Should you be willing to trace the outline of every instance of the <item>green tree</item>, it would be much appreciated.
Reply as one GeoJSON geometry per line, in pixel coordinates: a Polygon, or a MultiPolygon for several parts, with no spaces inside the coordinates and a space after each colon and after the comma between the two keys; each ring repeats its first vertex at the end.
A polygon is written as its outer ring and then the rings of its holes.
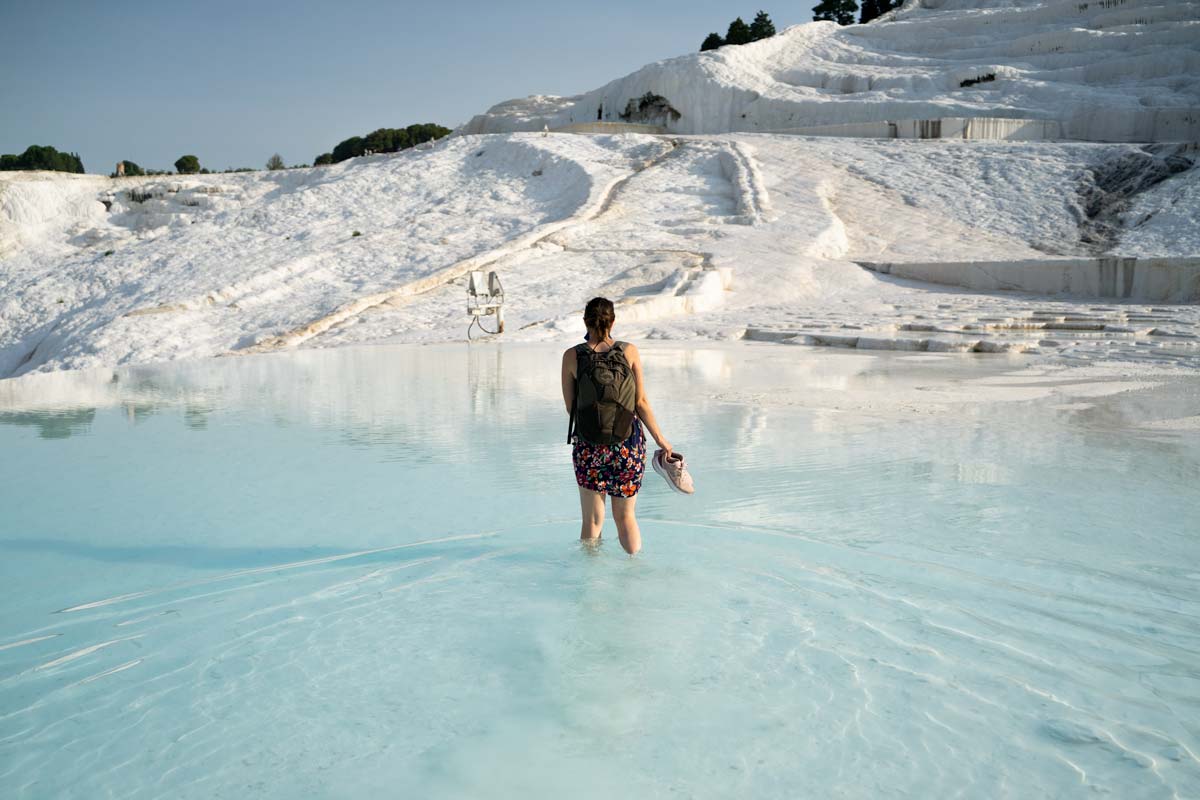
{"type": "Polygon", "coordinates": [[[864,24],[873,20],[887,13],[897,7],[899,3],[893,3],[892,0],[863,0],[859,23],[864,24]]]}
{"type": "Polygon", "coordinates": [[[197,174],[200,170],[200,164],[196,155],[183,155],[173,164],[179,174],[197,174]]]}
{"type": "Polygon", "coordinates": [[[436,138],[440,138],[441,134],[436,130],[439,126],[428,124],[413,124],[408,126],[403,130],[405,146],[397,149],[402,149],[418,145],[436,138]]]}
{"type": "Polygon", "coordinates": [[[858,6],[856,0],[824,0],[814,8],[813,21],[833,21],[840,25],[849,25],[854,23],[854,16],[858,6]]]}
{"type": "Polygon", "coordinates": [[[397,148],[396,144],[397,132],[395,129],[385,128],[380,128],[368,134],[363,139],[363,150],[378,153],[394,152],[397,148]]]}
{"type": "Polygon", "coordinates": [[[719,48],[725,44],[725,40],[717,33],[713,32],[708,35],[704,40],[699,51],[703,52],[719,48]]]}
{"type": "Polygon", "coordinates": [[[759,10],[750,26],[750,31],[753,42],[772,37],[776,34],[776,29],[768,14],[765,11],[759,10]]]}
{"type": "Polygon", "coordinates": [[[266,163],[266,168],[271,171],[285,169],[285,164],[280,154],[274,153],[266,163]]]}
{"type": "Polygon", "coordinates": [[[726,44],[735,45],[740,45],[748,43],[752,40],[750,28],[739,16],[729,26],[725,39],[726,44]]]}
{"type": "Polygon", "coordinates": [[[365,150],[364,141],[362,137],[355,136],[343,141],[336,145],[332,152],[333,161],[337,163],[354,157],[361,156],[365,150]]]}
{"type": "Polygon", "coordinates": [[[84,167],[78,155],[74,153],[63,153],[50,146],[31,145],[20,155],[7,154],[0,156],[0,170],[47,170],[77,173],[84,173],[84,167]]]}
{"type": "Polygon", "coordinates": [[[368,150],[377,153],[397,152],[404,149],[449,135],[452,130],[433,123],[411,124],[405,128],[379,128],[363,137],[354,136],[341,142],[329,153],[323,154],[314,159],[314,166],[323,164],[336,163],[362,155],[368,150]]]}
{"type": "Polygon", "coordinates": [[[431,123],[423,123],[425,124],[411,125],[405,130],[408,132],[411,146],[439,139],[449,135],[452,131],[446,127],[431,123]]]}

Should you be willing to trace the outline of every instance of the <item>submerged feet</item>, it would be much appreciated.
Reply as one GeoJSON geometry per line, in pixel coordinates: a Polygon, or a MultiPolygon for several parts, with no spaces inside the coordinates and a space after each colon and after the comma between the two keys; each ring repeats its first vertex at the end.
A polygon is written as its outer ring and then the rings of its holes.
{"type": "MultiPolygon", "coordinates": [[[[618,537],[622,547],[629,555],[633,555],[640,551],[641,546],[639,533],[635,532],[632,538],[626,534],[619,533],[618,537]]],[[[585,536],[580,536],[581,547],[590,554],[598,554],[602,541],[602,537],[598,535],[593,537],[585,536]]]]}

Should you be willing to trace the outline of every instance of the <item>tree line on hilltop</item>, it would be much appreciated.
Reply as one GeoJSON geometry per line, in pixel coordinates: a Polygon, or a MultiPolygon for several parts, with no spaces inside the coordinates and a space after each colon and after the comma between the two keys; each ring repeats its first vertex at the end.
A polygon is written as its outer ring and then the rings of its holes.
{"type": "Polygon", "coordinates": [[[21,155],[7,154],[0,155],[0,171],[31,170],[48,170],[72,173],[84,173],[84,167],[80,158],[76,153],[69,153],[59,152],[56,148],[49,146],[30,145],[21,155]]]}
{"type": "MultiPolygon", "coordinates": [[[[432,123],[410,125],[404,128],[380,128],[362,137],[356,136],[340,142],[331,152],[318,155],[313,162],[313,166],[329,165],[366,154],[398,152],[426,142],[441,138],[451,133],[451,129],[432,123]]],[[[202,167],[196,155],[183,155],[174,164],[177,174],[210,174],[210,170],[202,167]]],[[[307,164],[287,166],[279,153],[274,153],[266,163],[266,169],[272,171],[286,169],[305,168],[307,164]]],[[[141,175],[168,174],[149,170],[143,171],[135,162],[124,161],[124,175],[141,175]]],[[[225,169],[224,173],[256,171],[247,167],[225,169]]]]}
{"type": "MultiPolygon", "coordinates": [[[[813,21],[833,21],[841,25],[853,25],[857,11],[859,24],[865,24],[901,6],[904,0],[862,0],[861,8],[857,0],[822,0],[813,10],[813,21]]],[[[776,32],[775,26],[767,13],[760,10],[749,25],[740,17],[731,22],[724,37],[715,32],[709,34],[702,43],[700,52],[714,50],[723,46],[745,44],[774,36],[776,32]]]]}
{"type": "Polygon", "coordinates": [[[864,24],[901,6],[904,0],[863,0],[861,8],[855,0],[823,0],[813,10],[813,21],[832,21],[842,25],[849,25],[855,22],[854,16],[855,12],[859,12],[858,24],[864,24]]]}
{"type": "Polygon", "coordinates": [[[189,154],[181,157],[174,162],[175,171],[143,168],[135,162],[128,160],[119,161],[121,171],[110,173],[110,177],[118,177],[159,176],[175,174],[207,174],[252,172],[257,170],[249,167],[229,168],[222,170],[211,170],[201,167],[197,156],[189,154]]]}
{"type": "Polygon", "coordinates": [[[342,141],[329,152],[318,155],[314,160],[314,166],[336,163],[370,153],[387,153],[398,152],[423,143],[438,139],[450,134],[452,130],[433,123],[412,124],[404,128],[380,128],[364,136],[355,136],[342,141]]]}
{"type": "MultiPolygon", "coordinates": [[[[404,128],[381,128],[362,137],[355,136],[341,142],[331,152],[319,155],[314,161],[314,166],[332,164],[369,153],[393,153],[449,135],[451,129],[432,123],[410,125],[404,128]]],[[[59,152],[55,147],[32,145],[19,155],[7,154],[0,155],[0,171],[41,170],[81,173],[85,171],[80,157],[75,153],[59,152]]],[[[212,170],[202,167],[196,154],[187,154],[174,161],[175,175],[254,172],[254,168],[246,167],[212,170]]],[[[121,161],[109,177],[156,176],[174,174],[169,171],[144,168],[135,162],[126,159],[121,161]]],[[[293,169],[309,166],[305,164],[287,166],[279,153],[274,153],[265,164],[267,170],[293,169]]]]}
{"type": "Polygon", "coordinates": [[[713,50],[726,45],[742,45],[768,38],[776,34],[776,29],[768,14],[760,10],[749,25],[740,17],[731,22],[724,37],[715,32],[709,34],[704,40],[700,48],[701,52],[713,50]]]}

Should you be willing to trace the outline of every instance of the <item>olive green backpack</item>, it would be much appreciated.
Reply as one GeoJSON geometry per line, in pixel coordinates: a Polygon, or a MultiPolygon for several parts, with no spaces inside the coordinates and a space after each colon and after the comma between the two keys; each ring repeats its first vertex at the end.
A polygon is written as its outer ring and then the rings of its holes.
{"type": "Polygon", "coordinates": [[[597,354],[586,343],[575,346],[577,360],[575,394],[575,399],[570,418],[567,441],[571,441],[572,432],[592,444],[609,445],[624,441],[632,432],[637,401],[636,379],[624,351],[627,343],[618,341],[608,350],[597,354]]]}

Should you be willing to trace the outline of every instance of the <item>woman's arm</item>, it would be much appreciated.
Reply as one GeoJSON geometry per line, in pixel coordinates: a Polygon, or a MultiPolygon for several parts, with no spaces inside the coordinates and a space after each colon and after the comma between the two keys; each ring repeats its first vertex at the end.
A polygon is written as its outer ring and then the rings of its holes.
{"type": "Polygon", "coordinates": [[[640,354],[635,345],[629,344],[625,351],[635,377],[637,393],[637,402],[636,409],[638,417],[645,423],[653,438],[660,448],[664,450],[664,455],[669,458],[672,453],[671,445],[666,439],[658,425],[645,390],[643,368],[640,354]]]}
{"type": "Polygon", "coordinates": [[[567,413],[571,413],[575,397],[575,373],[577,357],[573,348],[563,353],[561,372],[561,380],[563,397],[567,413]]]}

